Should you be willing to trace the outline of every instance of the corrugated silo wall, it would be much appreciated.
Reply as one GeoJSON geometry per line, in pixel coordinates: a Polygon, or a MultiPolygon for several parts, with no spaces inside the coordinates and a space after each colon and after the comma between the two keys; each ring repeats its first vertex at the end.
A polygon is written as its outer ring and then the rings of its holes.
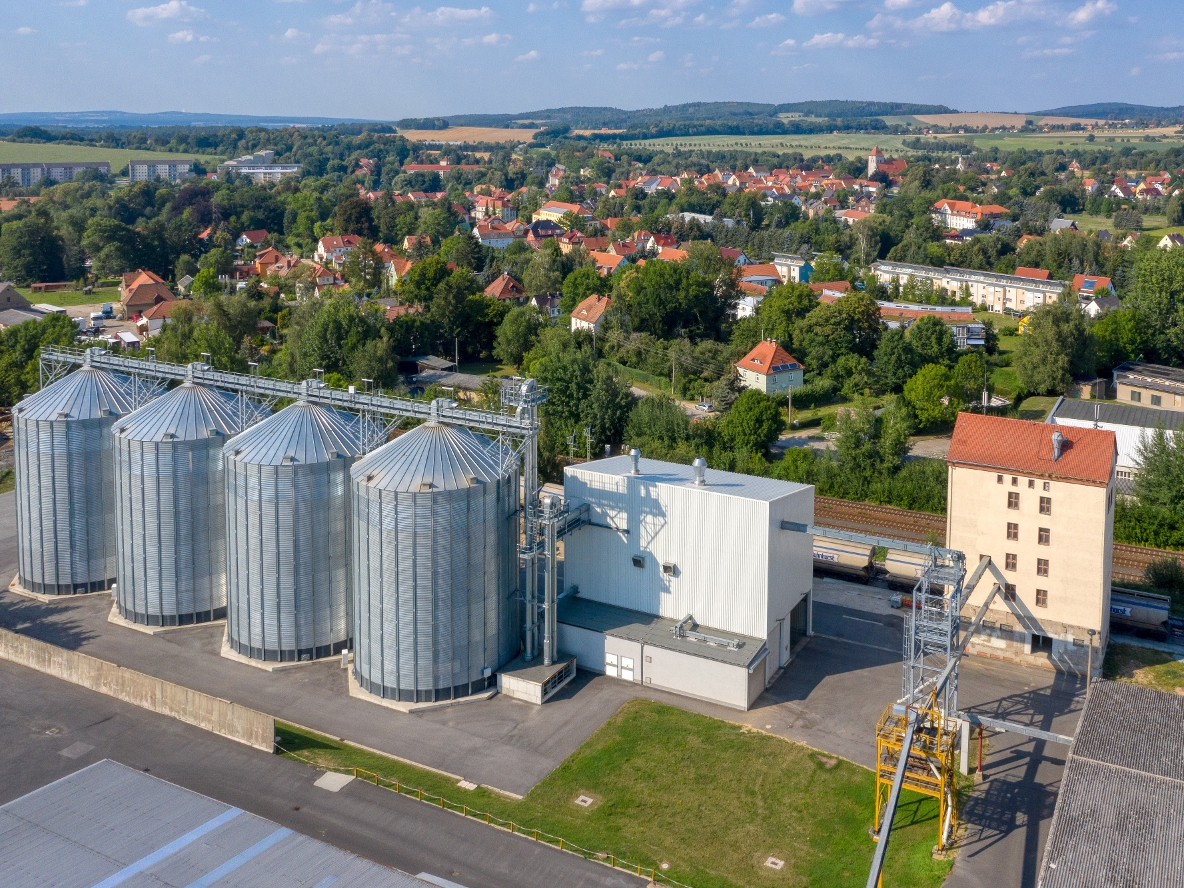
{"type": "Polygon", "coordinates": [[[114,416],[99,419],[42,421],[22,420],[18,414],[14,420],[14,439],[18,535],[18,576],[22,587],[40,594],[75,594],[109,589],[116,579],[116,541],[114,523],[114,468],[111,456],[111,441],[114,416]]]}
{"type": "Polygon", "coordinates": [[[412,702],[452,699],[492,686],[494,673],[518,652],[521,609],[517,599],[517,473],[511,477],[454,490],[418,493],[375,490],[360,482],[354,486],[353,569],[355,620],[355,674],[362,688],[386,698],[412,702]]]}
{"type": "Polygon", "coordinates": [[[174,626],[219,619],[226,614],[226,534],[225,489],[222,448],[225,438],[218,435],[206,439],[153,442],[130,440],[117,436],[114,441],[119,571],[117,599],[121,615],[131,621],[152,626],[174,626]]]}
{"type": "Polygon", "coordinates": [[[350,458],[338,456],[326,462],[273,466],[240,463],[227,458],[225,471],[227,495],[227,636],[231,647],[243,655],[262,660],[289,661],[333,655],[347,646],[351,626],[348,569],[348,491],[350,458]]]}

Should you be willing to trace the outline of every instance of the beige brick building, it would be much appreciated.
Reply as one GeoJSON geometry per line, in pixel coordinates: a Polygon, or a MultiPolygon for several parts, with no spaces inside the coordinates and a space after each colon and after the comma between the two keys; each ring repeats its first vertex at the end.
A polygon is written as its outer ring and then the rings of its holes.
{"type": "MultiPolygon", "coordinates": [[[[1113,431],[1057,426],[1006,418],[963,413],[958,416],[948,456],[947,546],[965,553],[970,570],[987,554],[1010,580],[1003,594],[996,597],[968,650],[972,653],[1078,673],[1086,671],[1090,630],[1095,630],[1093,664],[1097,675],[1108,638],[1110,585],[1117,448],[1113,431]]],[[[976,615],[992,586],[988,575],[972,593],[963,615],[966,620],[976,615]]]]}

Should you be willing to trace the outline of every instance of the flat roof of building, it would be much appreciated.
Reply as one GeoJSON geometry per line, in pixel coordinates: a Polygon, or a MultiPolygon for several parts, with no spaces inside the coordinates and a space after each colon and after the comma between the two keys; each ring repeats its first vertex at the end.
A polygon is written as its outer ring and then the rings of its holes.
{"type": "Polygon", "coordinates": [[[765,640],[701,626],[695,631],[707,634],[740,641],[737,649],[689,638],[676,638],[672,632],[678,621],[584,598],[574,595],[559,599],[557,621],[561,623],[619,638],[747,669],[767,651],[765,640]]]}
{"type": "Polygon", "coordinates": [[[1167,888],[1184,884],[1184,762],[1184,697],[1124,683],[1099,681],[1092,685],[1063,775],[1038,880],[1042,888],[1110,888],[1117,885],[1138,885],[1142,888],[1167,888]]]}
{"type": "Polygon", "coordinates": [[[228,888],[285,888],[297,884],[311,886],[347,885],[371,888],[424,888],[428,883],[396,870],[389,869],[246,812],[109,760],[100,761],[0,807],[0,885],[52,885],[58,888],[125,885],[129,888],[190,888],[194,886],[228,888]]]}
{"type": "Polygon", "coordinates": [[[1049,416],[1049,421],[1056,419],[1065,419],[1077,421],[1094,421],[1096,416],[1098,422],[1110,425],[1119,425],[1144,428],[1154,428],[1161,426],[1167,429],[1176,429],[1184,427],[1184,411],[1164,410],[1122,403],[1117,404],[1064,398],[1049,416]]]}
{"type": "MultiPolygon", "coordinates": [[[[705,472],[706,485],[695,489],[705,492],[763,501],[770,501],[805,490],[811,486],[791,482],[707,468],[705,472]]],[[[640,473],[638,480],[650,483],[677,486],[694,486],[695,472],[692,466],[643,458],[639,460],[640,473]]],[[[565,474],[625,476],[631,475],[633,467],[631,456],[623,455],[593,461],[565,468],[565,474]]]]}
{"type": "Polygon", "coordinates": [[[1162,386],[1168,391],[1179,392],[1184,386],[1184,369],[1148,363],[1134,362],[1125,362],[1114,369],[1114,379],[1115,383],[1122,380],[1149,387],[1162,386]]]}

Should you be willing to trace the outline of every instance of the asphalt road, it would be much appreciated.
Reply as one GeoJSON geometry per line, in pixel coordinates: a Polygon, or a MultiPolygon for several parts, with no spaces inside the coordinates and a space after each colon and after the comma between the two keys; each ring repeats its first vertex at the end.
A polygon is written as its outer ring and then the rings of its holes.
{"type": "Polygon", "coordinates": [[[335,793],[313,786],[321,771],[256,750],[11,663],[0,663],[0,805],[101,759],[108,758],[243,809],[382,864],[414,874],[426,872],[469,888],[554,888],[558,886],[637,888],[646,881],[462,817],[356,780],[335,793]]]}

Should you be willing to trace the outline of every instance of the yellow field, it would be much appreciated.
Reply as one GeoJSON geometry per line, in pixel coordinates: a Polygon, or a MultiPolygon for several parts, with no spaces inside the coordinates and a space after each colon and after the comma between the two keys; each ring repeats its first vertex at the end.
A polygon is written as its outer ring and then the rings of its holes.
{"type": "Polygon", "coordinates": [[[400,130],[398,134],[412,141],[451,143],[516,143],[530,141],[538,129],[514,129],[483,127],[451,127],[443,130],[400,130]]]}
{"type": "Polygon", "coordinates": [[[51,143],[23,143],[0,141],[0,163],[77,162],[97,162],[106,161],[110,163],[112,173],[117,174],[125,170],[130,159],[160,158],[175,159],[200,159],[208,166],[217,164],[218,158],[185,153],[174,153],[51,143]]]}
{"type": "Polygon", "coordinates": [[[866,158],[872,148],[877,146],[893,156],[906,156],[911,153],[902,147],[902,136],[885,134],[847,133],[823,133],[818,134],[752,135],[722,135],[669,137],[618,143],[622,150],[630,148],[705,150],[738,149],[781,151],[800,151],[808,156],[819,153],[841,153],[847,158],[866,158]]]}
{"type": "Polygon", "coordinates": [[[1096,121],[1079,118],[1057,117],[1043,117],[1039,115],[996,112],[964,112],[951,114],[917,115],[916,119],[927,124],[939,126],[975,126],[1001,127],[1022,126],[1029,120],[1036,124],[1061,124],[1068,125],[1074,123],[1088,124],[1096,121]]]}

